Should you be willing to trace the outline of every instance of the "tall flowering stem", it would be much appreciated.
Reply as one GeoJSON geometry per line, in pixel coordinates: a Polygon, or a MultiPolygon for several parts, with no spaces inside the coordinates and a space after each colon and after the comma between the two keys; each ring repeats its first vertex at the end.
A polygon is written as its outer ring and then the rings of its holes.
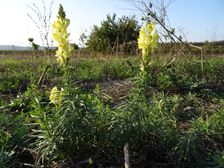
{"type": "Polygon", "coordinates": [[[138,44],[139,49],[143,50],[142,51],[142,60],[140,69],[143,74],[147,75],[150,63],[150,56],[158,45],[159,36],[156,30],[156,22],[154,22],[151,24],[147,22],[145,27],[142,27],[139,33],[138,44]]]}
{"type": "Polygon", "coordinates": [[[56,52],[56,54],[57,60],[60,66],[67,66],[68,64],[69,59],[73,50],[70,44],[68,39],[70,34],[67,31],[67,29],[70,23],[70,20],[66,18],[66,15],[62,6],[61,4],[59,8],[57,20],[52,24],[53,38],[58,44],[58,49],[56,52]]]}
{"type": "Polygon", "coordinates": [[[69,42],[69,35],[70,35],[67,31],[67,29],[70,23],[70,20],[66,18],[66,15],[63,8],[61,4],[60,5],[58,13],[57,20],[52,24],[53,40],[57,42],[58,44],[58,49],[56,52],[57,61],[64,71],[64,83],[66,88],[64,89],[69,89],[70,77],[69,72],[69,68],[68,66],[69,60],[73,51],[73,49],[69,42]]]}

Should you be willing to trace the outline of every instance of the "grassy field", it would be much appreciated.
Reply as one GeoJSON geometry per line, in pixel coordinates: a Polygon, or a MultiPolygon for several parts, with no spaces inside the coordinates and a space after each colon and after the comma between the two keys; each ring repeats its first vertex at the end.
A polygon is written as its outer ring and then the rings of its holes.
{"type": "Polygon", "coordinates": [[[69,69],[69,86],[66,86],[70,93],[64,96],[61,106],[56,107],[50,102],[49,97],[52,87],[56,86],[61,89],[64,85],[63,72],[56,63],[54,58],[39,56],[15,56],[1,56],[0,64],[0,167],[79,167],[124,167],[124,149],[125,143],[129,145],[130,158],[132,167],[220,167],[224,167],[224,60],[222,56],[206,57],[202,71],[200,59],[193,57],[183,57],[179,56],[172,62],[168,62],[172,59],[164,56],[153,57],[150,67],[149,81],[143,86],[139,84],[138,74],[139,74],[140,57],[90,57],[86,58],[80,57],[71,58],[69,69]],[[48,68],[41,82],[37,83],[47,66],[48,68]]]}

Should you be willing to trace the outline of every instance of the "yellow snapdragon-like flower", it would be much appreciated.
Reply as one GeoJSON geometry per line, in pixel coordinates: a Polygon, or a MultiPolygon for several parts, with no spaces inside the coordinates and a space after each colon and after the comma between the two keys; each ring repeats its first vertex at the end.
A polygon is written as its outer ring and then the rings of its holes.
{"type": "Polygon", "coordinates": [[[50,95],[50,98],[49,96],[51,103],[52,103],[56,106],[61,106],[62,104],[64,94],[64,90],[63,89],[59,90],[57,89],[59,88],[56,87],[52,88],[50,95]]]}
{"type": "Polygon", "coordinates": [[[68,39],[70,34],[67,31],[67,29],[70,23],[70,20],[65,18],[65,12],[64,14],[63,7],[60,5],[58,18],[57,19],[52,25],[53,36],[53,40],[55,40],[58,44],[58,49],[56,52],[57,61],[59,62],[59,65],[66,65],[73,50],[73,49],[69,43],[69,41],[68,39]],[[64,15],[62,15],[63,13],[64,15]]]}
{"type": "Polygon", "coordinates": [[[146,27],[142,27],[139,33],[138,44],[139,49],[143,50],[142,51],[142,62],[140,66],[140,69],[141,71],[145,71],[146,67],[148,67],[150,63],[150,53],[152,53],[156,47],[157,47],[158,43],[159,36],[156,30],[156,22],[152,23],[153,24],[148,23],[147,22],[146,27]]]}
{"type": "Polygon", "coordinates": [[[138,43],[139,49],[142,49],[143,59],[145,59],[146,55],[147,55],[151,52],[153,52],[156,47],[157,47],[158,43],[159,36],[156,30],[156,22],[152,23],[153,24],[148,23],[147,22],[146,27],[143,27],[141,28],[138,40],[138,43]]]}

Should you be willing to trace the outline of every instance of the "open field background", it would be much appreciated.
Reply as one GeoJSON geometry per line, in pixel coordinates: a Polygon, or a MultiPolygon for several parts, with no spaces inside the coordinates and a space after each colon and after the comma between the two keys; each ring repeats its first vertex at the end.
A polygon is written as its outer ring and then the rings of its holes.
{"type": "Polygon", "coordinates": [[[224,106],[223,102],[224,96],[224,60],[222,55],[206,56],[204,62],[204,68],[202,73],[200,58],[195,56],[178,56],[173,62],[169,62],[172,57],[155,55],[152,59],[152,63],[150,67],[150,80],[144,93],[139,94],[136,78],[139,72],[140,56],[125,57],[97,54],[93,56],[80,57],[77,53],[73,55],[70,66],[71,82],[71,92],[73,99],[67,102],[63,110],[68,111],[72,114],[67,122],[66,129],[72,129],[74,134],[70,137],[71,131],[65,132],[70,134],[57,134],[56,126],[59,121],[54,115],[55,109],[49,103],[49,93],[53,86],[63,86],[62,71],[58,68],[54,57],[46,57],[39,53],[33,54],[16,53],[9,55],[2,55],[0,59],[0,84],[1,138],[0,164],[7,166],[30,167],[42,161],[45,166],[66,167],[72,167],[78,165],[85,167],[123,167],[123,146],[129,142],[132,166],[137,167],[224,167],[223,153],[224,149],[224,117],[224,106]],[[34,135],[32,130],[37,129],[34,123],[40,124],[40,132],[45,134],[38,134],[38,130],[34,135]],[[37,85],[41,75],[47,66],[49,67],[42,81],[37,85]],[[51,126],[51,134],[43,133],[48,130],[45,126],[51,126]],[[64,140],[57,140],[60,136],[64,140]],[[35,103],[40,102],[40,107],[35,103]],[[84,108],[80,103],[84,102],[84,108]],[[71,107],[69,103],[75,103],[71,107]],[[39,110],[40,115],[36,114],[39,110]],[[45,116],[50,118],[41,118],[45,116]]]}

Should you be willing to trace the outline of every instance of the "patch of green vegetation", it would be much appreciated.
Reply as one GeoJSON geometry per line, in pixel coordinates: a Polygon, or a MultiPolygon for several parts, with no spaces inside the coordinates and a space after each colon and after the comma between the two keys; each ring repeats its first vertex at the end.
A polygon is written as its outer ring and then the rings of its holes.
{"type": "MultiPolygon", "coordinates": [[[[69,94],[60,109],[51,104],[49,98],[49,89],[35,86],[47,63],[37,58],[32,61],[28,60],[5,60],[1,62],[1,93],[10,93],[14,89],[19,93],[17,97],[8,101],[1,101],[0,113],[1,117],[0,123],[2,129],[0,138],[1,152],[0,163],[2,167],[9,167],[15,165],[23,165],[27,162],[26,157],[31,157],[32,163],[52,167],[52,163],[72,165],[71,161],[78,164],[83,160],[91,159],[97,166],[110,164],[111,165],[123,165],[123,148],[125,144],[129,143],[131,155],[131,162],[135,166],[142,166],[150,164],[154,167],[168,167],[172,165],[183,167],[190,167],[223,166],[224,137],[223,136],[223,113],[224,109],[223,100],[223,69],[224,61],[217,58],[209,58],[204,64],[204,73],[202,74],[200,62],[194,61],[188,62],[184,59],[177,60],[170,64],[165,66],[164,61],[158,61],[154,60],[150,66],[149,82],[143,91],[141,85],[137,84],[135,78],[139,71],[139,58],[113,58],[107,59],[95,58],[71,60],[70,68],[71,82],[69,94]],[[104,95],[100,88],[83,92],[76,83],[79,81],[99,83],[106,80],[123,80],[128,78],[133,80],[133,87],[125,100],[119,104],[110,103],[110,100],[105,101],[104,95]],[[18,91],[18,87],[24,82],[27,89],[18,91]],[[34,156],[31,151],[40,153],[34,156]],[[139,162],[141,155],[144,159],[139,162]]],[[[63,73],[52,60],[46,62],[51,66],[46,75],[43,84],[51,87],[57,84],[64,86],[61,77],[63,73]]]]}

